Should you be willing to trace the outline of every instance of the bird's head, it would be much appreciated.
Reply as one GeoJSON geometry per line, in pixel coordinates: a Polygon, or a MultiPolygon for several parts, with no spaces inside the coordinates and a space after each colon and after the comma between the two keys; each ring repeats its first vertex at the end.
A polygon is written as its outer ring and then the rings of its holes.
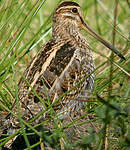
{"type": "MultiPolygon", "coordinates": [[[[53,16],[53,25],[61,31],[63,35],[65,31],[65,29],[71,32],[71,30],[84,30],[89,34],[94,37],[107,47],[112,50],[115,54],[117,54],[120,58],[125,59],[123,55],[112,45],[110,44],[99,35],[90,28],[85,22],[83,18],[83,15],[81,7],[77,3],[69,1],[65,1],[61,3],[60,3],[55,10],[53,16]]],[[[72,33],[73,35],[73,32],[72,33]]]]}
{"type": "Polygon", "coordinates": [[[67,24],[69,24],[75,27],[80,29],[82,25],[83,18],[82,11],[79,5],[80,4],[78,4],[74,2],[66,1],[67,2],[63,2],[58,5],[54,13],[53,17],[53,21],[54,23],[57,22],[61,22],[67,24]]]}

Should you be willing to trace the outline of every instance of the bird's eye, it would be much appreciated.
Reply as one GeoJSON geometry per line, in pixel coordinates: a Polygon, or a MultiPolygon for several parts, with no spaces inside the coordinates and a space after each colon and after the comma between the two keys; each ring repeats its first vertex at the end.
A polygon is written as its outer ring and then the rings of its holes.
{"type": "Polygon", "coordinates": [[[73,13],[77,13],[78,11],[78,9],[77,8],[73,8],[72,11],[73,13]]]}

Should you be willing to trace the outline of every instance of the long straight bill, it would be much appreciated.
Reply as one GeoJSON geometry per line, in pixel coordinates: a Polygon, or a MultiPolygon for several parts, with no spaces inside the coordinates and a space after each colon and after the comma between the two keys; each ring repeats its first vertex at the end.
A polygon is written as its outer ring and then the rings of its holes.
{"type": "Polygon", "coordinates": [[[120,57],[122,59],[126,60],[124,56],[112,45],[110,44],[96,33],[81,19],[82,21],[84,30],[88,32],[90,35],[94,37],[107,47],[120,57]]]}

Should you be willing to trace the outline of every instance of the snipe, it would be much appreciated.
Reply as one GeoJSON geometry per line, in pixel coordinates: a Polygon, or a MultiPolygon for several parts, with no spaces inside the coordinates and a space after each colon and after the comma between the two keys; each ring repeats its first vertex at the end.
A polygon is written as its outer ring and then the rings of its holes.
{"type": "MultiPolygon", "coordinates": [[[[72,88],[72,90],[55,104],[53,108],[57,113],[62,118],[80,109],[85,103],[78,100],[80,96],[87,97],[90,92],[92,91],[94,83],[94,74],[92,73],[94,70],[94,65],[91,50],[87,41],[83,35],[81,35],[80,30],[82,29],[86,30],[89,34],[93,36],[110,49],[115,53],[121,58],[125,59],[119,52],[118,50],[103,39],[96,33],[84,22],[81,8],[77,3],[73,2],[66,1],[59,4],[54,12],[53,17],[52,35],[52,39],[45,45],[33,59],[30,64],[25,71],[18,85],[19,89],[18,95],[21,112],[21,119],[28,121],[35,117],[38,113],[43,112],[43,110],[51,104],[55,103],[59,97],[72,88]],[[86,80],[77,87],[73,86],[82,79],[89,74],[91,74],[86,80]]],[[[19,128],[19,120],[12,115],[8,115],[7,119],[10,119],[10,123],[13,128],[19,128]]],[[[14,102],[12,110],[17,116],[17,108],[14,102]]],[[[40,120],[38,119],[33,122],[33,124],[37,123],[40,120]]],[[[43,119],[46,116],[42,115],[43,119]]]]}

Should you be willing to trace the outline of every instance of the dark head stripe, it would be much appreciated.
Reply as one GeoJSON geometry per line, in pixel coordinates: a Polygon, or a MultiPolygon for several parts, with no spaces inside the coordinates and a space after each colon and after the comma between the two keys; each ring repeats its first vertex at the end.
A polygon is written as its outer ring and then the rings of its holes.
{"type": "Polygon", "coordinates": [[[57,10],[62,7],[67,6],[76,6],[80,7],[79,4],[78,4],[74,2],[66,1],[60,4],[59,5],[56,9],[57,10]]]}

